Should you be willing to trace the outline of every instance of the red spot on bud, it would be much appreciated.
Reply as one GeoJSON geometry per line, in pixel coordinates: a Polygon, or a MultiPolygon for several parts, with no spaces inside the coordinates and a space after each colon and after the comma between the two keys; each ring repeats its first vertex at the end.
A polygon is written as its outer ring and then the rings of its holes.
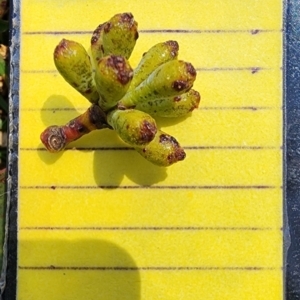
{"type": "Polygon", "coordinates": [[[171,53],[172,56],[175,57],[178,55],[179,47],[179,43],[178,45],[177,41],[170,40],[170,41],[165,42],[166,45],[170,47],[171,53]]]}
{"type": "Polygon", "coordinates": [[[154,123],[150,122],[146,120],[142,123],[140,130],[141,140],[142,143],[148,143],[153,140],[157,131],[157,129],[154,123]]]}
{"type": "Polygon", "coordinates": [[[133,21],[133,15],[130,13],[125,13],[121,14],[121,21],[125,23],[129,23],[133,21]]]}
{"type": "Polygon", "coordinates": [[[63,55],[64,52],[68,50],[69,47],[68,47],[70,43],[71,42],[65,39],[62,39],[58,45],[56,47],[54,53],[55,58],[59,57],[59,56],[63,55]]]}
{"type": "Polygon", "coordinates": [[[133,71],[127,63],[124,57],[120,56],[113,55],[108,58],[107,63],[109,66],[116,70],[117,76],[118,81],[123,85],[125,85],[132,79],[133,75],[133,71]]]}
{"type": "Polygon", "coordinates": [[[195,77],[197,73],[195,69],[191,63],[186,63],[186,69],[188,73],[194,77],[195,77]]]}
{"type": "Polygon", "coordinates": [[[185,81],[181,80],[177,80],[173,82],[172,87],[174,89],[177,91],[181,91],[185,90],[188,86],[188,83],[185,81]]]}
{"type": "Polygon", "coordinates": [[[100,24],[94,31],[91,39],[91,43],[92,45],[96,44],[100,36],[101,31],[103,27],[106,23],[102,23],[104,24],[100,24]]]}
{"type": "Polygon", "coordinates": [[[105,33],[108,33],[112,27],[113,25],[109,22],[108,22],[104,24],[103,29],[105,33]]]}

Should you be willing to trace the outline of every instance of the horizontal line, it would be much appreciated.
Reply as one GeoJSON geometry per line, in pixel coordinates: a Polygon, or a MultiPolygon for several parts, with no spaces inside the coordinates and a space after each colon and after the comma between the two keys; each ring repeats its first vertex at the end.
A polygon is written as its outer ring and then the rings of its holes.
{"type": "Polygon", "coordinates": [[[213,106],[209,106],[205,107],[201,106],[203,107],[198,108],[198,110],[248,110],[252,111],[263,110],[282,109],[282,107],[278,107],[262,106],[217,106],[219,107],[213,106]]]}
{"type": "Polygon", "coordinates": [[[71,31],[72,30],[68,31],[50,31],[44,30],[46,31],[25,31],[20,34],[25,35],[59,35],[63,34],[68,35],[80,35],[91,34],[94,32],[89,30],[71,31]]]}
{"type": "MultiPolygon", "coordinates": [[[[65,150],[70,151],[133,151],[134,149],[135,148],[127,147],[74,147],[70,148],[65,148],[65,150]]],[[[24,147],[19,149],[22,151],[47,151],[47,149],[46,148],[30,147],[24,147]]]]}
{"type": "Polygon", "coordinates": [[[235,189],[256,189],[260,190],[265,189],[270,189],[281,188],[283,187],[268,185],[227,185],[229,186],[223,185],[224,186],[218,185],[189,185],[175,186],[177,185],[171,186],[155,186],[131,185],[133,186],[128,185],[124,186],[112,185],[88,185],[82,186],[60,185],[62,186],[56,185],[24,185],[19,187],[22,189],[41,189],[45,190],[52,189],[50,190],[63,189],[75,190],[86,189],[129,189],[127,190],[134,189],[162,189],[160,190],[169,189],[205,189],[209,190],[220,189],[226,190],[235,189]]]}
{"type": "MultiPolygon", "coordinates": [[[[212,67],[208,68],[200,67],[195,69],[198,71],[216,72],[223,71],[249,71],[253,74],[257,73],[260,71],[264,71],[268,70],[268,71],[276,69],[271,68],[259,67],[212,67]]],[[[279,69],[281,69],[280,67],[279,69]]]]}
{"type": "Polygon", "coordinates": [[[192,226],[143,226],[116,226],[112,227],[98,226],[84,226],[80,227],[60,226],[26,226],[24,227],[20,227],[19,230],[45,231],[49,230],[53,231],[57,230],[66,231],[265,231],[278,230],[270,227],[214,227],[192,226]]]}
{"type": "MultiPolygon", "coordinates": [[[[254,112],[260,110],[282,109],[282,107],[261,106],[203,106],[194,111],[201,110],[249,110],[254,112]]],[[[30,108],[24,108],[20,110],[23,111],[39,111],[37,112],[44,111],[54,112],[75,111],[86,111],[87,107],[62,107],[42,108],[37,108],[34,107],[30,108]]]]}
{"type": "MultiPolygon", "coordinates": [[[[186,150],[254,150],[252,151],[259,150],[282,150],[282,147],[268,146],[184,146],[182,147],[186,150]]],[[[73,147],[71,148],[67,148],[64,150],[71,151],[134,151],[134,148],[130,147],[73,147]]],[[[33,147],[21,147],[20,150],[23,151],[47,151],[47,149],[45,148],[33,147]]]]}
{"type": "Polygon", "coordinates": [[[57,112],[74,111],[86,111],[88,107],[62,107],[44,108],[37,108],[31,107],[33,108],[24,108],[20,110],[23,111],[38,111],[38,112],[42,111],[57,112]]]}
{"type": "MultiPolygon", "coordinates": [[[[277,68],[271,68],[252,66],[254,67],[197,67],[196,70],[202,72],[209,72],[236,71],[248,71],[252,73],[253,74],[255,74],[261,71],[281,70],[282,68],[281,67],[277,68]]],[[[21,70],[22,73],[27,74],[59,74],[57,70],[53,69],[49,70],[42,70],[36,69],[34,70],[21,70]]]]}
{"type": "MultiPolygon", "coordinates": [[[[164,28],[166,29],[139,29],[139,33],[151,34],[154,33],[163,33],[196,34],[233,34],[244,33],[254,35],[262,33],[282,33],[284,30],[272,29],[170,29],[164,28]]],[[[54,31],[47,30],[43,31],[25,31],[21,33],[24,35],[60,35],[64,34],[75,35],[84,35],[89,34],[89,35],[93,33],[93,31],[87,30],[80,30],[58,31],[54,31]]]]}
{"type": "Polygon", "coordinates": [[[268,29],[143,29],[139,32],[146,33],[186,33],[191,34],[195,33],[199,34],[204,33],[214,34],[231,33],[248,33],[254,35],[261,33],[265,33],[282,32],[282,30],[268,29]]]}
{"type": "Polygon", "coordinates": [[[250,266],[248,267],[221,267],[197,266],[159,266],[139,267],[111,266],[113,267],[103,266],[57,266],[51,265],[49,266],[18,266],[19,270],[25,270],[48,271],[62,270],[83,271],[269,271],[278,270],[281,268],[269,267],[250,266]]]}
{"type": "Polygon", "coordinates": [[[41,74],[45,73],[50,74],[59,74],[59,72],[58,71],[54,69],[50,70],[42,70],[36,69],[34,70],[21,70],[21,73],[28,74],[41,74]]]}
{"type": "Polygon", "coordinates": [[[189,150],[282,150],[282,147],[268,146],[185,146],[184,149],[189,150]]]}

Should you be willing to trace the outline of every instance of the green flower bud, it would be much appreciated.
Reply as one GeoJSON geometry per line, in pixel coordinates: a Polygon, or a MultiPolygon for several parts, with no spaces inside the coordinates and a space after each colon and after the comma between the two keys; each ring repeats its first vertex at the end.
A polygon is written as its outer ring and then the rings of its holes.
{"type": "Polygon", "coordinates": [[[115,106],[120,99],[124,96],[130,84],[133,75],[133,71],[130,66],[128,62],[124,57],[112,55],[101,58],[95,70],[95,79],[97,88],[100,95],[99,106],[105,111],[115,106]]]}
{"type": "Polygon", "coordinates": [[[108,113],[107,117],[107,121],[118,134],[123,141],[128,144],[133,146],[138,147],[148,144],[154,138],[157,131],[156,124],[155,120],[149,115],[143,112],[136,110],[132,109],[126,110],[118,110],[118,109],[108,113]]]}
{"type": "Polygon", "coordinates": [[[100,25],[95,30],[91,39],[91,50],[93,58],[96,63],[104,56],[112,55],[116,55],[123,56],[127,59],[129,58],[132,52],[138,38],[138,34],[137,23],[131,13],[123,13],[121,14],[117,14],[113,17],[107,22],[100,25]]]}
{"type": "Polygon", "coordinates": [[[165,117],[181,117],[186,115],[192,111],[199,106],[200,100],[200,93],[192,89],[186,93],[180,95],[150,100],[146,102],[138,102],[135,107],[135,109],[146,112],[152,116],[165,117]]]}
{"type": "Polygon", "coordinates": [[[128,90],[131,90],[138,86],[142,82],[158,67],[164,63],[177,58],[178,54],[179,46],[177,42],[172,40],[165,42],[156,44],[145,53],[144,54],[138,66],[134,71],[134,76],[130,86],[128,90]]]}
{"type": "Polygon", "coordinates": [[[54,62],[58,71],[69,84],[85,97],[92,103],[97,103],[99,99],[99,95],[97,91],[95,83],[93,79],[91,61],[90,63],[90,58],[84,47],[80,44],[76,42],[64,39],[56,46],[54,53],[54,62]]]}
{"type": "Polygon", "coordinates": [[[193,66],[189,63],[179,60],[172,60],[165,63],[156,69],[147,79],[143,81],[140,85],[130,92],[126,93],[124,97],[119,102],[120,107],[130,108],[136,106],[138,102],[142,102],[152,100],[159,98],[172,96],[179,95],[191,89],[196,78],[196,71],[193,66]]]}
{"type": "Polygon", "coordinates": [[[160,130],[158,130],[155,137],[149,144],[142,148],[135,147],[136,151],[146,159],[152,163],[159,166],[169,166],[175,163],[184,159],[186,155],[183,149],[179,144],[175,138],[168,134],[167,134],[160,130]]]}

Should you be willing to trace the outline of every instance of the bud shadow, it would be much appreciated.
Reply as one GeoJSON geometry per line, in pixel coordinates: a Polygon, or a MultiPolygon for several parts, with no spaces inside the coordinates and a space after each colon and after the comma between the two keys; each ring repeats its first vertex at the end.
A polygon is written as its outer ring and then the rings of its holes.
{"type": "Polygon", "coordinates": [[[119,151],[115,151],[95,150],[94,155],[93,165],[94,179],[97,185],[98,186],[104,188],[117,188],[123,180],[124,175],[124,171],[121,157],[118,154],[119,151]]]}
{"type": "Polygon", "coordinates": [[[63,155],[63,151],[61,152],[54,153],[50,153],[44,146],[42,143],[40,143],[37,149],[37,153],[40,159],[45,163],[49,165],[53,164],[63,155]]]}
{"type": "Polygon", "coordinates": [[[167,176],[166,168],[156,166],[146,160],[142,157],[132,148],[118,147],[113,150],[105,151],[95,151],[94,156],[94,176],[96,184],[104,188],[107,187],[111,188],[113,187],[117,188],[122,182],[125,176],[130,180],[139,185],[149,186],[164,180],[167,176]]]}
{"type": "Polygon", "coordinates": [[[66,123],[80,114],[75,108],[71,101],[66,98],[65,96],[52,94],[54,95],[49,96],[47,100],[44,103],[41,109],[41,118],[45,126],[57,125],[61,125],[66,124],[66,123]]]}
{"type": "Polygon", "coordinates": [[[125,173],[128,178],[134,182],[139,185],[146,186],[150,186],[165,180],[167,176],[167,168],[155,165],[144,158],[138,153],[134,149],[131,154],[131,160],[126,163],[126,169],[125,173]]]}
{"type": "MultiPolygon", "coordinates": [[[[97,238],[77,238],[76,240],[68,238],[49,239],[46,234],[42,239],[22,239],[19,246],[22,250],[23,255],[26,254],[26,266],[20,265],[22,282],[19,292],[33,299],[40,299],[41,295],[46,295],[50,299],[62,300],[65,299],[95,299],[118,300],[139,300],[141,297],[141,280],[138,268],[134,260],[131,255],[117,244],[97,238]],[[39,289],[28,290],[29,286],[34,287],[35,285],[39,289]],[[47,252],[50,255],[42,255],[47,252]],[[38,270],[42,266],[42,271],[38,270]]],[[[75,237],[74,232],[70,233],[75,237]]]]}
{"type": "Polygon", "coordinates": [[[171,118],[163,117],[155,117],[156,122],[159,128],[160,127],[166,127],[173,126],[179,123],[184,122],[184,121],[192,116],[192,113],[190,113],[182,117],[171,118]]]}

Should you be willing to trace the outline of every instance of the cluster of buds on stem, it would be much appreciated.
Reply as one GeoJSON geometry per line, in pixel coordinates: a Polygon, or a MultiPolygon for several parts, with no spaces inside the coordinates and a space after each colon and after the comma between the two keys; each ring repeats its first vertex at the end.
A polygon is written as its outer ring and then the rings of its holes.
{"type": "Polygon", "coordinates": [[[128,61],[138,38],[138,26],[131,13],[122,13],[114,16],[108,21],[98,26],[91,37],[91,51],[93,63],[84,47],[77,42],[64,39],[56,46],[54,53],[54,61],[57,69],[64,79],[90,102],[91,106],[86,112],[62,126],[50,126],[41,133],[41,141],[50,152],[62,151],[71,142],[92,131],[107,128],[115,130],[123,141],[132,147],[147,160],[157,165],[168,166],[185,158],[185,152],[176,139],[158,128],[154,117],[180,117],[186,115],[199,106],[200,100],[200,94],[191,88],[196,78],[196,71],[192,64],[178,59],[178,53],[179,47],[177,41],[168,41],[156,44],[145,53],[137,67],[133,70],[128,61]]]}

